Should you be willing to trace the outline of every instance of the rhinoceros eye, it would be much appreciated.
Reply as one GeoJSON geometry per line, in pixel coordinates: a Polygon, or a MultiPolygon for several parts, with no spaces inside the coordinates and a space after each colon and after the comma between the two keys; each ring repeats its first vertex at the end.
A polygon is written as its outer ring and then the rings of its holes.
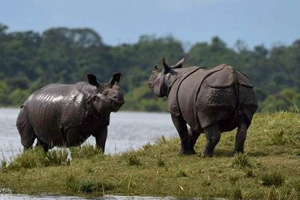
{"type": "Polygon", "coordinates": [[[104,91],[103,94],[103,95],[107,96],[108,95],[108,91],[104,91]]]}

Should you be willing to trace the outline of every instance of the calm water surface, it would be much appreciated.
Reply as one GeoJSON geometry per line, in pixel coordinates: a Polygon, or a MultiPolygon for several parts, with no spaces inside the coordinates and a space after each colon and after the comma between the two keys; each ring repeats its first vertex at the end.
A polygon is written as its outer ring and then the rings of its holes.
{"type": "MultiPolygon", "coordinates": [[[[152,143],[158,138],[162,136],[169,137],[178,136],[171,120],[170,114],[166,113],[157,113],[135,112],[119,112],[117,113],[112,113],[110,125],[108,128],[108,136],[106,144],[106,153],[120,153],[132,149],[136,149],[149,142],[152,143]]],[[[0,108],[0,161],[4,158],[9,159],[13,156],[21,152],[23,148],[21,144],[18,131],[15,125],[19,110],[14,108],[0,108]]],[[[88,143],[95,145],[95,141],[92,135],[84,144],[88,143]]]]}

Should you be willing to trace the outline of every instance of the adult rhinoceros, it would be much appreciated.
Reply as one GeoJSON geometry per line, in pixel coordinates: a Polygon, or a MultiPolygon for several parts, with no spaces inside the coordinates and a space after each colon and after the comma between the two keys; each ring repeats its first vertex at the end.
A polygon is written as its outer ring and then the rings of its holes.
{"type": "Polygon", "coordinates": [[[16,124],[21,138],[21,142],[25,150],[32,147],[35,139],[37,139],[37,145],[42,146],[45,151],[55,146],[74,146],[79,145],[85,141],[92,134],[96,140],[96,146],[104,152],[107,135],[107,127],[109,124],[111,112],[117,112],[124,103],[123,95],[117,83],[120,81],[121,73],[115,73],[109,82],[103,84],[98,82],[95,75],[89,74],[86,77],[87,82],[79,82],[75,84],[50,84],[33,93],[22,105],[16,124]]]}
{"type": "Polygon", "coordinates": [[[247,130],[251,122],[253,116],[257,109],[257,101],[253,86],[247,77],[230,66],[226,64],[222,64],[212,69],[208,70],[198,67],[194,67],[182,68],[186,60],[183,59],[173,66],[168,66],[164,57],[162,63],[164,68],[160,73],[156,65],[149,79],[149,86],[156,96],[161,97],[168,97],[168,110],[171,112],[172,120],[179,134],[181,142],[181,146],[180,153],[185,154],[191,154],[195,153],[194,148],[195,143],[201,132],[204,132],[207,140],[206,146],[202,152],[202,156],[212,156],[215,148],[220,139],[220,133],[238,128],[236,136],[235,148],[235,152],[244,152],[244,143],[246,139],[247,130]],[[187,130],[187,124],[191,127],[187,130]]]}

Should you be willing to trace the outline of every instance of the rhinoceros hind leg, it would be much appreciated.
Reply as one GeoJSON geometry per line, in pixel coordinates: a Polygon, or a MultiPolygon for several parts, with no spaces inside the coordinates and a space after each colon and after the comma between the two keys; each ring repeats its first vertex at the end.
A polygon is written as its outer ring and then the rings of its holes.
{"type": "MultiPolygon", "coordinates": [[[[187,127],[186,123],[182,117],[180,116],[176,117],[178,116],[170,115],[172,116],[172,120],[174,125],[177,130],[178,133],[180,137],[181,143],[181,147],[179,153],[181,154],[188,155],[195,154],[194,147],[195,142],[192,146],[191,143],[191,136],[189,136],[187,127]]],[[[196,143],[196,140],[195,141],[196,143]]]]}
{"type": "Polygon", "coordinates": [[[198,138],[200,135],[200,131],[196,131],[191,129],[191,128],[188,129],[189,137],[188,135],[189,139],[189,144],[190,148],[194,155],[196,153],[194,149],[194,147],[198,138]]]}
{"type": "Polygon", "coordinates": [[[206,145],[203,151],[201,156],[204,157],[212,157],[213,155],[215,146],[216,146],[220,139],[220,132],[218,126],[219,125],[213,125],[213,126],[205,128],[204,127],[204,132],[207,140],[206,145]]]}
{"type": "Polygon", "coordinates": [[[244,143],[246,139],[247,132],[248,126],[247,120],[245,116],[242,116],[240,121],[238,125],[238,128],[236,136],[235,147],[235,153],[244,153],[244,143]]]}
{"type": "Polygon", "coordinates": [[[36,137],[35,132],[28,118],[27,113],[27,112],[24,107],[23,107],[20,112],[17,119],[17,128],[19,132],[21,139],[21,144],[23,145],[24,149],[24,151],[28,149],[32,148],[32,146],[36,137]]]}

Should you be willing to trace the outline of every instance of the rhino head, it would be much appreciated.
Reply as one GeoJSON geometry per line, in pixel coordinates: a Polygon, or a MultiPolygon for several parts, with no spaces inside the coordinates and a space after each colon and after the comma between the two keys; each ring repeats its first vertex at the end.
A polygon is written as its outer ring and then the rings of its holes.
{"type": "Polygon", "coordinates": [[[115,73],[112,77],[110,81],[107,83],[99,83],[95,75],[91,74],[86,75],[86,79],[88,83],[92,85],[97,87],[96,92],[93,94],[92,99],[92,104],[94,108],[97,112],[105,115],[109,115],[112,112],[117,112],[125,102],[123,95],[120,88],[118,84],[121,78],[122,73],[115,73]]]}
{"type": "Polygon", "coordinates": [[[170,66],[167,64],[165,59],[163,56],[162,61],[163,68],[160,72],[156,64],[153,71],[148,80],[148,83],[149,87],[156,96],[161,97],[167,96],[170,88],[172,84],[180,72],[178,70],[174,70],[177,69],[182,68],[185,63],[185,58],[181,59],[177,64],[170,66]]]}

